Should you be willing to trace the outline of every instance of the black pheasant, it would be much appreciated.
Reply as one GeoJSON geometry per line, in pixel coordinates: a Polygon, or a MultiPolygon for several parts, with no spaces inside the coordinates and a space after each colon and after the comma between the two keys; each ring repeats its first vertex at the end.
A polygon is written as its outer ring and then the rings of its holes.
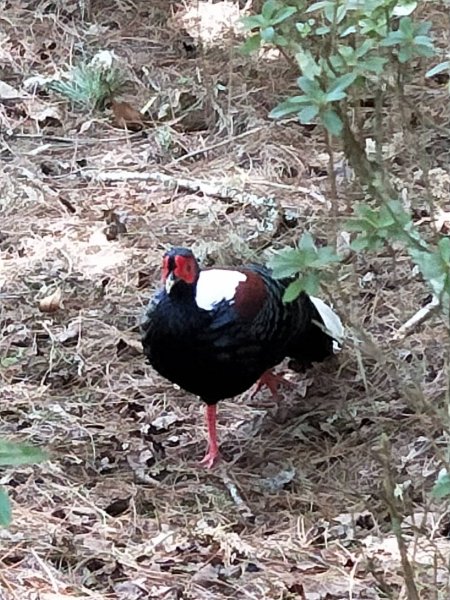
{"type": "Polygon", "coordinates": [[[151,365],[163,376],[187,391],[197,395],[207,404],[206,413],[209,439],[208,450],[202,462],[211,468],[219,455],[216,432],[216,405],[218,401],[242,393],[258,381],[274,391],[277,378],[269,371],[288,356],[305,365],[315,361],[322,361],[333,353],[333,348],[343,335],[342,325],[336,314],[322,301],[302,293],[295,302],[283,303],[283,294],[289,281],[273,279],[266,268],[254,265],[237,268],[217,268],[201,270],[192,252],[184,248],[173,248],[164,255],[162,269],[163,286],[150,301],[141,325],[142,340],[144,351],[151,365]]]}

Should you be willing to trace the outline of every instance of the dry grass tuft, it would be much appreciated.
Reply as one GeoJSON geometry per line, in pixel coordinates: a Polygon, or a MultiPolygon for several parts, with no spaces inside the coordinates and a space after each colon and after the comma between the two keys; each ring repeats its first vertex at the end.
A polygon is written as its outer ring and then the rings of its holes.
{"type": "MultiPolygon", "coordinates": [[[[330,228],[326,157],[320,135],[309,127],[268,122],[267,113],[284,87],[289,67],[282,62],[244,58],[233,49],[235,30],[201,31],[206,12],[222,9],[221,28],[237,10],[237,3],[104,2],[80,3],[19,0],[3,9],[0,53],[3,80],[17,91],[17,98],[0,101],[1,146],[0,187],[0,346],[1,435],[30,441],[50,449],[52,460],[40,466],[5,470],[2,479],[14,501],[14,523],[1,533],[1,599],[81,600],[159,598],[337,599],[406,598],[399,553],[389,522],[379,441],[383,433],[390,439],[390,463],[406,520],[403,526],[422,599],[448,593],[449,515],[431,502],[429,493],[446,443],[441,416],[446,377],[442,346],[447,334],[435,316],[403,339],[394,340],[399,327],[427,301],[428,293],[405,257],[355,256],[331,294],[354,334],[337,362],[323,365],[305,375],[292,374],[298,390],[287,390],[279,406],[262,395],[251,402],[248,395],[220,404],[220,436],[227,463],[208,473],[195,465],[204,448],[203,412],[198,402],[160,378],[142,361],[135,321],[158,281],[161,251],[171,244],[192,246],[207,264],[264,258],[268,249],[293,243],[304,228],[326,241],[330,228]],[[107,110],[87,115],[42,88],[40,83],[100,50],[112,50],[129,70],[128,87],[118,99],[143,112],[144,131],[135,133],[114,127],[114,114],[107,110]],[[101,181],[85,175],[107,171],[154,173],[240,190],[235,195],[198,193],[192,188],[136,179],[101,181]]],[[[404,158],[397,175],[420,209],[420,191],[413,175],[413,148],[438,142],[429,129],[417,129],[413,143],[401,143],[391,150],[404,158]]],[[[414,93],[425,114],[448,106],[447,91],[417,88],[414,93]]],[[[346,202],[358,199],[348,182],[341,180],[343,229],[346,202]]],[[[432,168],[443,168],[439,152],[431,150],[432,168]]]]}

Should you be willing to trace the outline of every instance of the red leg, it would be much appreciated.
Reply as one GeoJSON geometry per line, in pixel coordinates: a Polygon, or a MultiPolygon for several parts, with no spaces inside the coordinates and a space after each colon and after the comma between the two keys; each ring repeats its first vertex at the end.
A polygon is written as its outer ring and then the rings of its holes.
{"type": "Polygon", "coordinates": [[[215,463],[219,457],[219,453],[217,441],[216,424],[216,405],[207,405],[206,410],[206,417],[208,433],[208,449],[206,454],[204,458],[202,459],[201,464],[206,466],[207,468],[211,468],[215,463]]]}
{"type": "Polygon", "coordinates": [[[279,398],[278,389],[280,385],[294,385],[290,381],[286,379],[280,374],[276,374],[271,370],[267,370],[258,380],[255,385],[255,388],[251,395],[252,400],[259,390],[265,386],[269,388],[273,398],[277,399],[279,398]]]}

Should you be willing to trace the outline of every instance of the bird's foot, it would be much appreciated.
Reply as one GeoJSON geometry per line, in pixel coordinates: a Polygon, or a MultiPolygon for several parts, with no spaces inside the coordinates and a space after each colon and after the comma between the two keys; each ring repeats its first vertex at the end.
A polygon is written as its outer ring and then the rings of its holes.
{"type": "Polygon", "coordinates": [[[293,383],[285,378],[282,374],[276,374],[271,370],[267,370],[258,380],[255,385],[255,389],[253,391],[251,395],[251,399],[253,399],[260,389],[264,387],[264,386],[268,387],[274,399],[279,399],[279,395],[278,390],[281,385],[286,385],[293,386],[293,383]]]}
{"type": "Polygon", "coordinates": [[[219,448],[209,448],[206,454],[202,460],[200,461],[200,465],[205,466],[205,468],[209,469],[213,467],[220,458],[220,453],[218,449],[219,448]]]}

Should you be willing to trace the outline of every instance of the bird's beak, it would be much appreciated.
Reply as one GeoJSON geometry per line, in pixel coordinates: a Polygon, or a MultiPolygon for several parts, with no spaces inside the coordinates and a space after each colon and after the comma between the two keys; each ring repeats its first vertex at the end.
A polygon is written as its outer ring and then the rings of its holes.
{"type": "Polygon", "coordinates": [[[170,294],[172,288],[175,283],[176,280],[173,273],[169,273],[169,274],[166,279],[165,284],[165,289],[167,294],[170,294]]]}

